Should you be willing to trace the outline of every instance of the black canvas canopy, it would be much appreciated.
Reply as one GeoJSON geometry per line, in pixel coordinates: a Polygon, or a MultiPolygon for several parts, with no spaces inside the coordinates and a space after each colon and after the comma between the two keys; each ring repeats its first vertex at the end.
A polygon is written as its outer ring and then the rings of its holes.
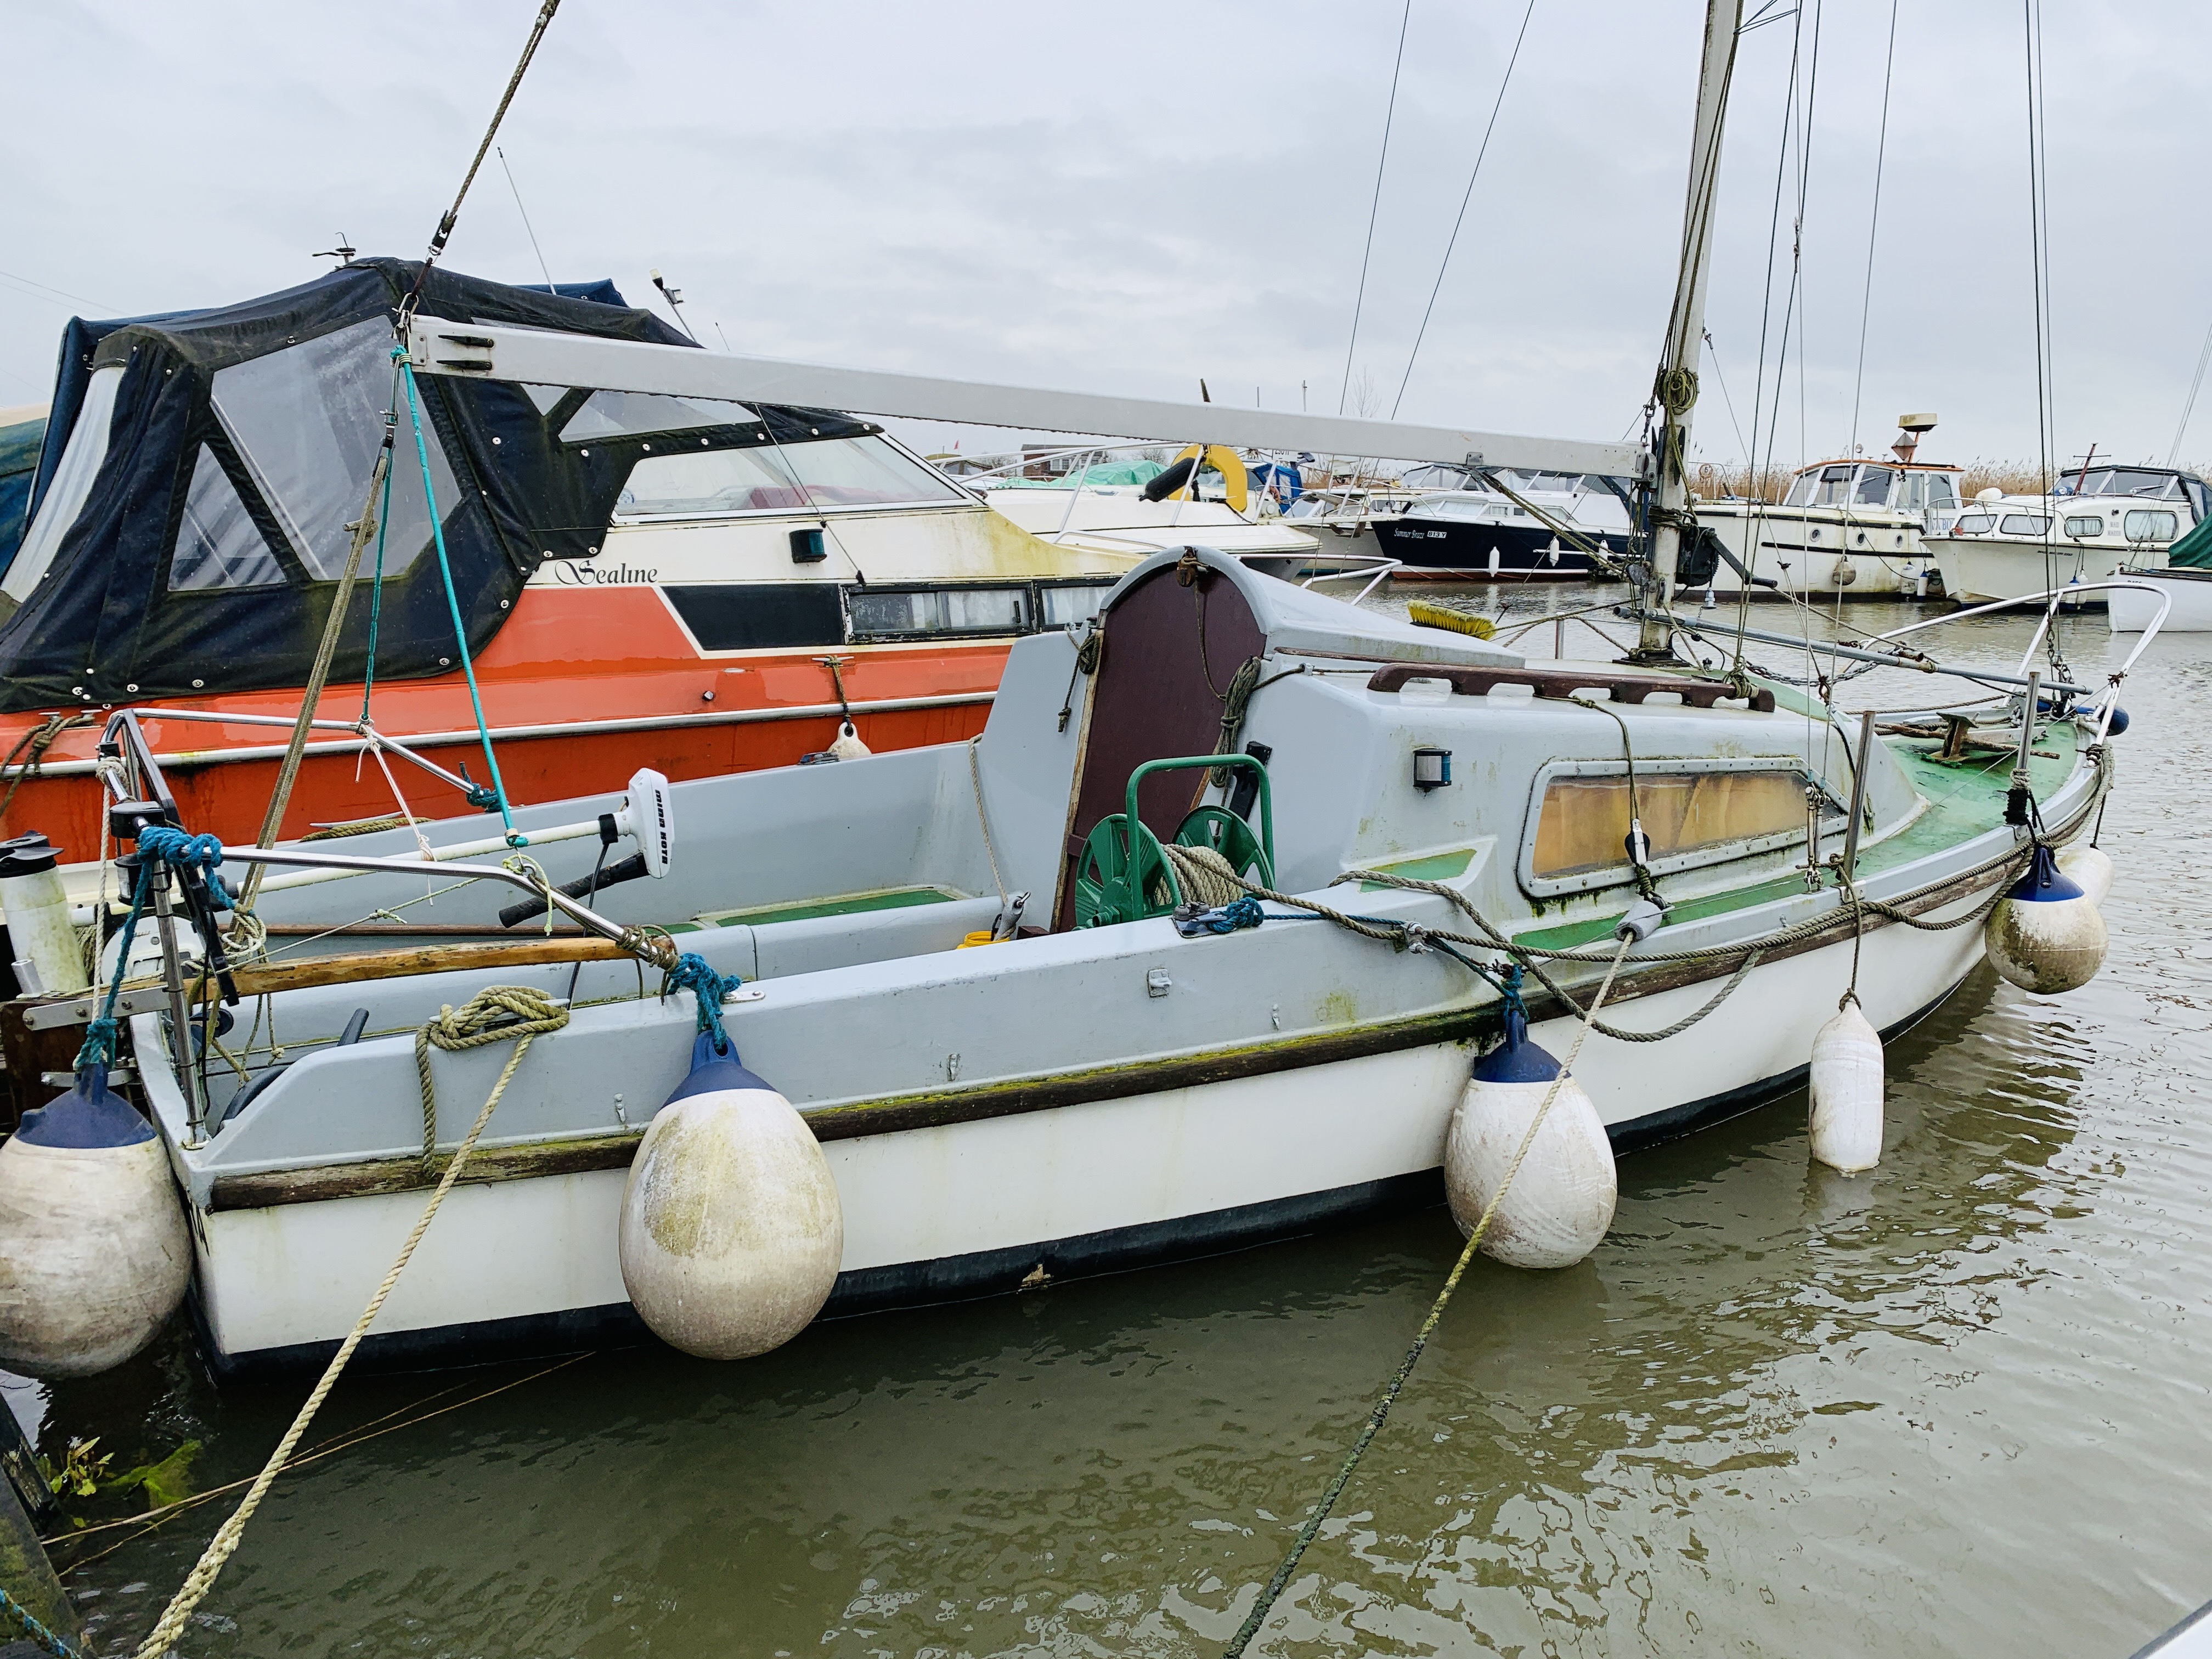
{"type": "MultiPolygon", "coordinates": [[[[423,471],[392,356],[396,310],[420,273],[415,263],[368,258],[290,290],[230,307],[147,319],[70,324],[35,484],[31,526],[0,580],[0,710],[295,686],[308,676],[391,410],[398,414],[375,664],[379,678],[436,675],[457,665],[454,629],[434,552],[423,471]]],[[[682,428],[688,444],[729,448],[877,430],[842,416],[425,375],[417,381],[428,471],[471,653],[497,632],[526,579],[545,558],[593,558],[630,467],[658,431],[682,428]]],[[[421,313],[459,321],[550,329],[662,344],[692,343],[602,283],[533,291],[433,269],[420,300],[421,313]]],[[[365,562],[332,674],[358,678],[366,666],[372,566],[365,562]]]]}

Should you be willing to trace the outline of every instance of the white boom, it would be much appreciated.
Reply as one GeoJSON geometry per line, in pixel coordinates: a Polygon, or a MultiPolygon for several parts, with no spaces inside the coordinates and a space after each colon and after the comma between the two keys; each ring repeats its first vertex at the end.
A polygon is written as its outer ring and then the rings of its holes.
{"type": "Polygon", "coordinates": [[[1633,444],[1530,437],[1473,430],[1029,388],[783,361],[542,331],[483,326],[420,316],[411,319],[405,344],[415,372],[514,382],[823,408],[857,414],[1156,441],[1195,442],[1328,455],[1635,477],[1643,465],[1643,453],[1633,444]]]}

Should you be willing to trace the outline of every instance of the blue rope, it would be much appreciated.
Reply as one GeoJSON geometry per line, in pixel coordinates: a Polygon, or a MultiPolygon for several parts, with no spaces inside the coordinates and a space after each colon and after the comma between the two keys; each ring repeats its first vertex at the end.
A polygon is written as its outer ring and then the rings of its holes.
{"type": "Polygon", "coordinates": [[[115,968],[100,1017],[91,1021],[72,1068],[82,1073],[88,1068],[111,1068],[120,1054],[120,1030],[115,1011],[137,927],[150,902],[157,873],[163,865],[208,872],[208,887],[228,904],[228,893],[213,871],[223,862],[224,850],[219,839],[211,834],[194,835],[169,825],[145,825],[136,836],[140,861],[131,907],[124,923],[115,968]]]}
{"type": "Polygon", "coordinates": [[[1227,905],[1176,917],[1176,927],[1186,937],[1194,937],[1204,932],[1224,935],[1243,929],[1255,927],[1268,918],[1256,898],[1249,895],[1237,898],[1227,905]]]}
{"type": "Polygon", "coordinates": [[[0,1589],[0,1606],[19,1620],[35,1641],[59,1659],[82,1659],[82,1656],[64,1640],[41,1622],[3,1589],[0,1589]]]}
{"type": "Polygon", "coordinates": [[[723,975],[697,953],[684,952],[665,976],[660,994],[665,997],[679,989],[691,991],[696,1002],[696,1030],[710,1035],[716,1055],[735,1059],[735,1050],[722,1024],[720,1008],[724,998],[744,984],[741,975],[723,975]]]}
{"type": "Polygon", "coordinates": [[[484,755],[490,775],[491,803],[497,805],[510,845],[520,845],[495,755],[466,639],[466,630],[453,580],[448,554],[437,507],[426,443],[423,435],[415,377],[402,349],[395,346],[393,354],[406,386],[410,416],[441,576],[484,755]]]}

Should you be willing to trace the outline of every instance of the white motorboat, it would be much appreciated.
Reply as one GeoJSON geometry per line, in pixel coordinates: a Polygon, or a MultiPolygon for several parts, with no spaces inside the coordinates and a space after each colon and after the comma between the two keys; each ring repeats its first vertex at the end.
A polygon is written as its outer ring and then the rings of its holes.
{"type": "Polygon", "coordinates": [[[2191,532],[2166,547],[2163,560],[2140,568],[2124,564],[2118,574],[2132,586],[2113,587],[2106,592],[2108,626],[2113,633],[2142,633],[2156,627],[2160,631],[2212,632],[2212,520],[2203,520],[2191,532]]]}
{"type": "Polygon", "coordinates": [[[1936,424],[1934,415],[1902,416],[1893,459],[1838,459],[1814,464],[1796,472],[1782,503],[1725,498],[1697,503],[1699,526],[1711,531],[1728,556],[1713,558],[1708,586],[1717,594],[1738,594],[1749,574],[1779,591],[1807,599],[1922,595],[1928,591],[1935,564],[1924,538],[1945,534],[1960,511],[1960,466],[1916,460],[1920,436],[1936,424]]]}
{"type": "MultiPolygon", "coordinates": [[[[2212,488],[2192,473],[2160,465],[2086,465],[2050,495],[2008,495],[1984,489],[1933,547],[1948,594],[1966,602],[2021,597],[2059,586],[2101,581],[2128,568],[2131,572],[2156,571],[2166,563],[2166,549],[2212,514],[2212,488]]],[[[2081,601],[2087,607],[2100,602],[2093,594],[2081,601]]]]}

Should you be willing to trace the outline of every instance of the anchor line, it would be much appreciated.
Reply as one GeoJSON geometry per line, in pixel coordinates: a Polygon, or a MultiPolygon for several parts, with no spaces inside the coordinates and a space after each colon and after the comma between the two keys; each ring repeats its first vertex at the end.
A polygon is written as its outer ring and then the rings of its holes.
{"type": "Polygon", "coordinates": [[[1239,1659],[1262,1626],[1307,1549],[1316,1536],[1386,1420],[1442,1318],[1572,1069],[1633,939],[1624,933],[1565,1057],[1522,1138],[1495,1193],[1491,1197],[1406,1354],[1380,1395],[1345,1460],[1298,1533],[1225,1651],[1224,1659],[1239,1659]]]}
{"type": "Polygon", "coordinates": [[[163,1659],[240,1542],[245,1528],[340,1377],[460,1174],[537,1036],[567,1025],[569,1012],[535,988],[489,987],[458,1011],[447,1007],[422,1028],[416,1044],[426,1125],[435,1126],[435,1102],[426,1046],[456,1051],[510,1040],[516,1045],[466,1137],[455,1150],[431,1199],[378,1287],[239,1506],[219,1528],[147,1638],[136,1650],[135,1659],[163,1659]]]}

